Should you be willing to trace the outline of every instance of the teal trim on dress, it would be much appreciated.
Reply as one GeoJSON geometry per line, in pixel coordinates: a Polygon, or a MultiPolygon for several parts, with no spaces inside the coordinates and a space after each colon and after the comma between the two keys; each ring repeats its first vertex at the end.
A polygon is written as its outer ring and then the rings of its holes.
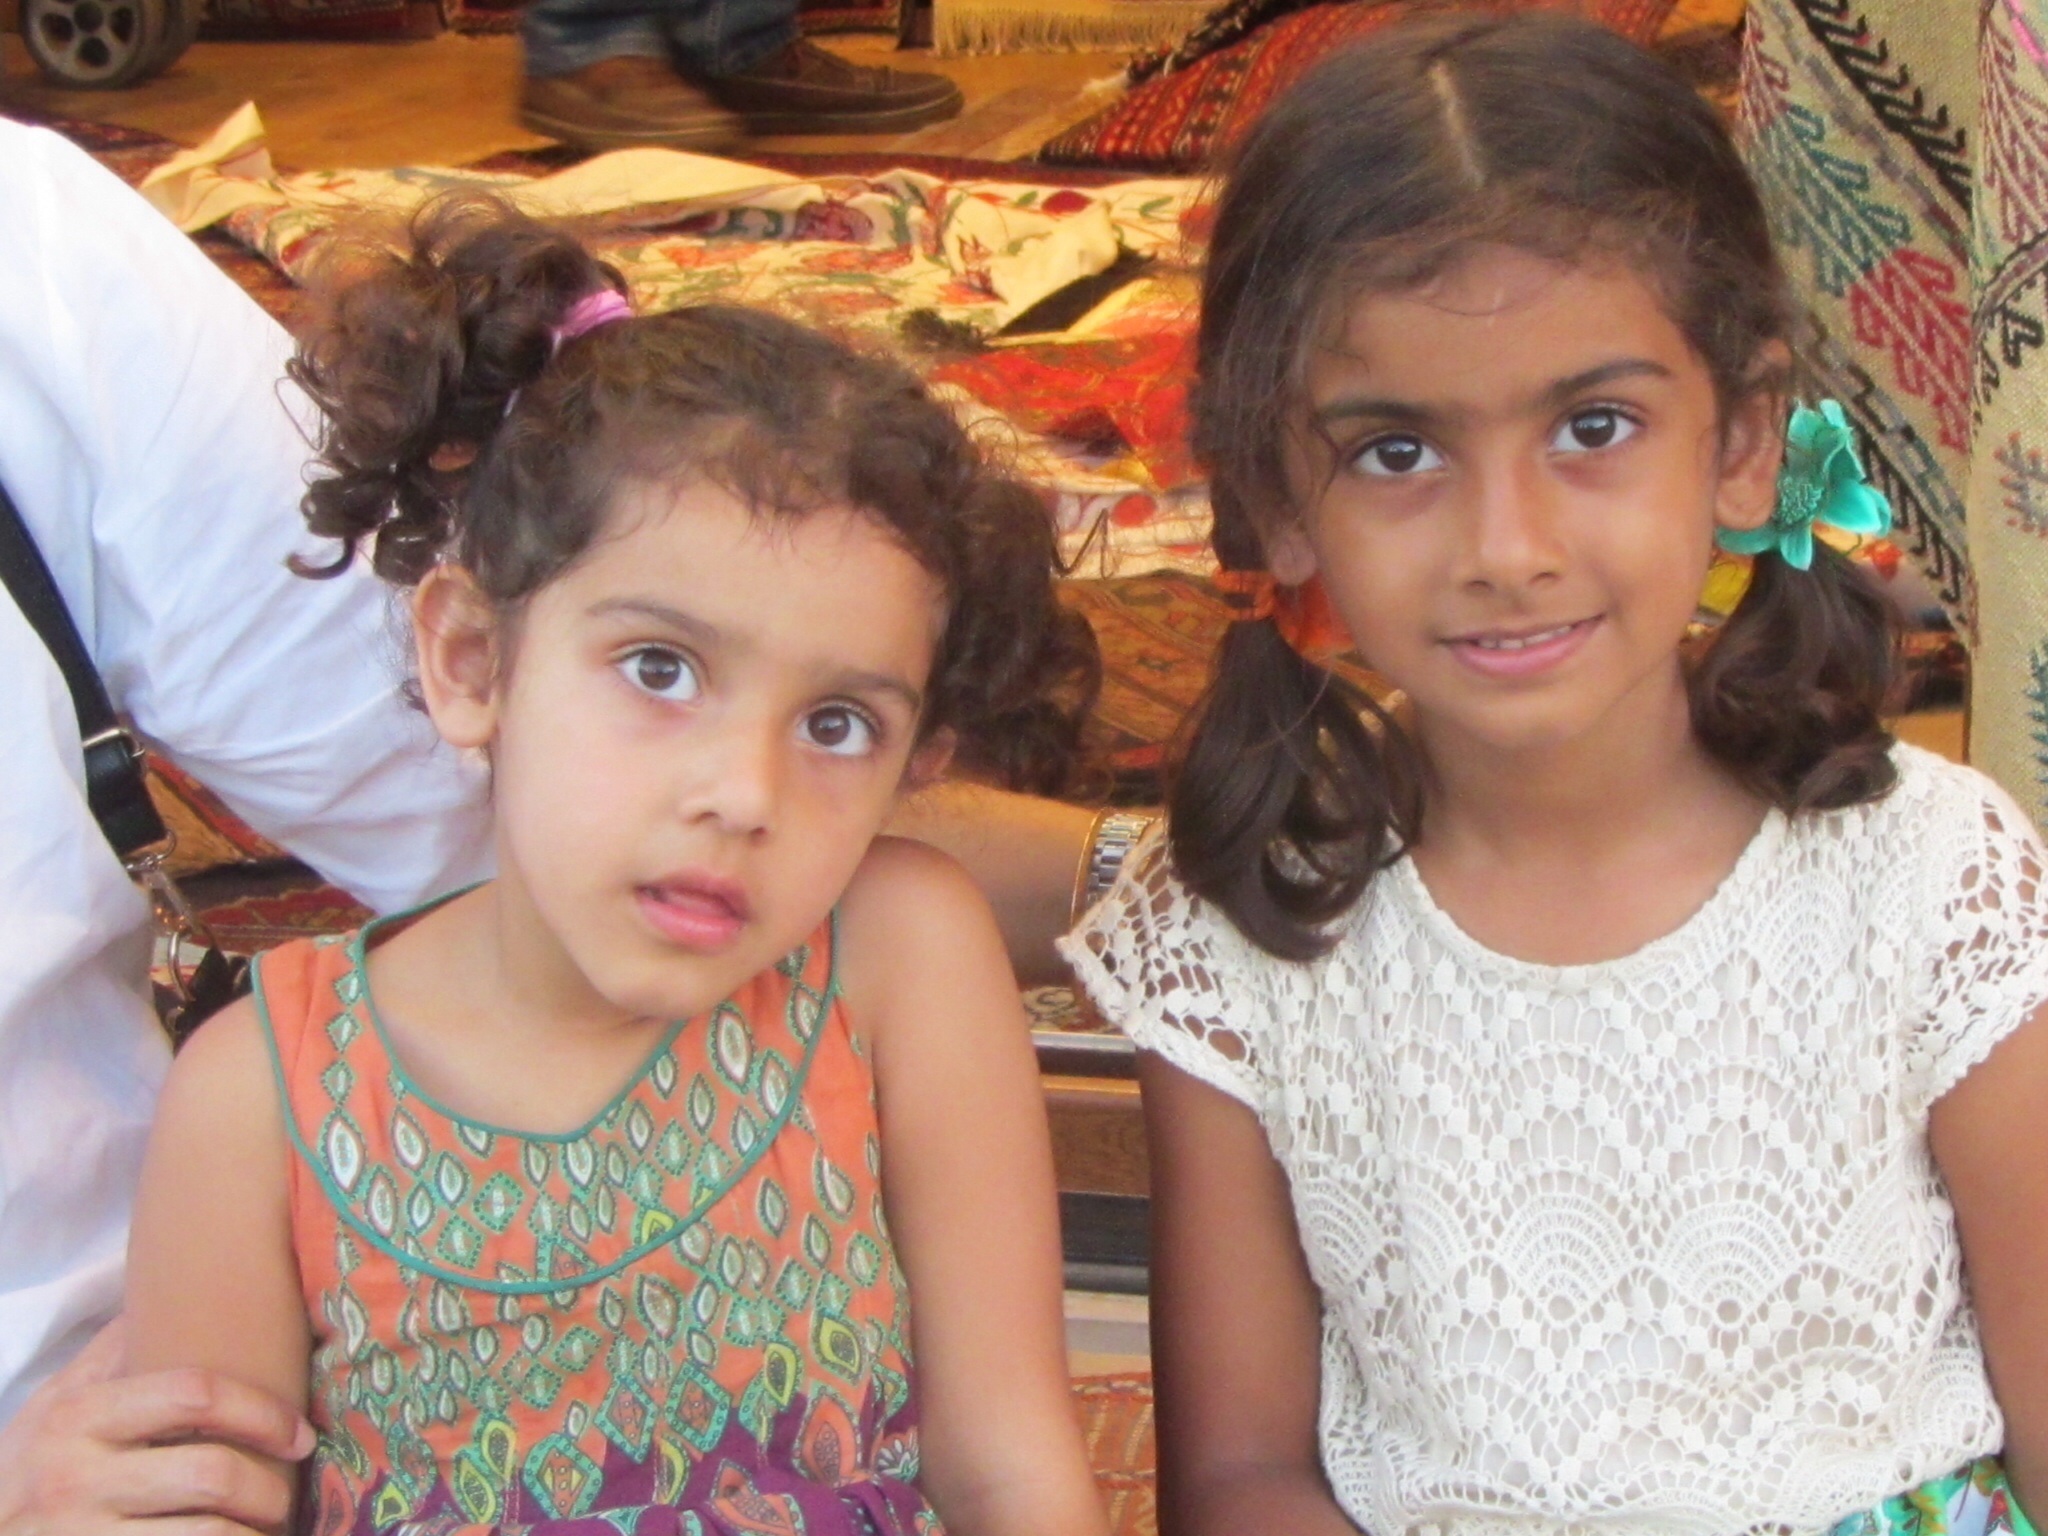
{"type": "MultiPolygon", "coordinates": [[[[465,1115],[444,1105],[415,1082],[395,1047],[378,1009],[367,973],[367,951],[372,933],[391,923],[406,921],[440,904],[438,900],[416,909],[371,920],[355,933],[347,947],[352,969],[360,979],[364,1010],[389,1062],[395,1080],[409,1097],[417,1099],[447,1120],[488,1134],[516,1141],[563,1145],[582,1139],[601,1126],[643,1082],[691,1019],[687,1017],[673,1021],[646,1058],[605,1105],[578,1129],[565,1133],[545,1133],[502,1127],[465,1115]]],[[[476,886],[440,900],[451,900],[476,886]]]]}
{"type": "MultiPolygon", "coordinates": [[[[252,990],[269,1049],[289,1139],[342,1223],[376,1250],[410,1270],[465,1289],[503,1296],[554,1295],[607,1279],[679,1239],[683,1232],[704,1218],[772,1148],[803,1101],[803,1092],[831,1011],[839,1000],[839,911],[835,905],[828,916],[828,969],[824,989],[819,995],[818,1025],[810,1031],[782,1107],[768,1122],[763,1136],[736,1163],[729,1175],[659,1235],[633,1247],[607,1265],[574,1275],[527,1281],[493,1281],[443,1267],[390,1241],[356,1215],[345,1193],[333,1183],[321,1158],[307,1143],[293,1105],[261,979],[261,955],[252,966],[252,990]]],[[[371,929],[414,916],[465,892],[456,892],[414,909],[367,923],[349,942],[351,968],[361,977],[363,1006],[377,1024],[368,986],[365,940],[371,929]]],[[[606,1110],[607,1116],[642,1082],[688,1020],[673,1025],[661,1046],[606,1110]]],[[[423,1094],[418,1097],[452,1121],[516,1141],[570,1141],[576,1137],[553,1138],[498,1131],[451,1114],[423,1094]]],[[[395,1076],[403,1072],[380,1026],[377,1035],[395,1076]]],[[[409,1093],[410,1081],[400,1078],[409,1093]]]]}

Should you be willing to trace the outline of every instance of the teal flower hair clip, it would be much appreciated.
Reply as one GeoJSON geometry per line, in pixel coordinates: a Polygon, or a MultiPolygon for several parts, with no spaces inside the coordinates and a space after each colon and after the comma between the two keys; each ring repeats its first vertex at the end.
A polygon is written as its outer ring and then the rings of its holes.
{"type": "Polygon", "coordinates": [[[1825,398],[1814,408],[1794,406],[1787,429],[1785,456],[1777,482],[1778,501],[1768,522],[1755,530],[1718,530],[1716,537],[1721,548],[1735,554],[1755,555],[1774,550],[1793,569],[1809,570],[1813,556],[1813,526],[1817,521],[1856,535],[1880,536],[1891,528],[1892,511],[1888,500],[1868,483],[1855,446],[1854,434],[1838,401],[1825,398]]]}

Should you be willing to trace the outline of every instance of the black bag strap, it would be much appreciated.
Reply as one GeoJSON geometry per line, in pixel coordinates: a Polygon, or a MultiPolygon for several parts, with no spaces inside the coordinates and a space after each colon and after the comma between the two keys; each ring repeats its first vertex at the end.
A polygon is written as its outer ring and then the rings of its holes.
{"type": "Polygon", "coordinates": [[[167,841],[169,834],[150,797],[144,777],[142,747],[122,723],[43,558],[15,504],[0,485],[0,579],[54,659],[71,695],[83,746],[88,804],[98,824],[124,866],[133,863],[144,851],[167,841]]]}

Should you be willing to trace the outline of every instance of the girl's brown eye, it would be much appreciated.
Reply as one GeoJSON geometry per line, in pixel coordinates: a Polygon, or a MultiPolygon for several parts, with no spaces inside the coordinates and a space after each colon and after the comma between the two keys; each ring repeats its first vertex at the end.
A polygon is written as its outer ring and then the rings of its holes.
{"type": "Polygon", "coordinates": [[[1565,423],[1553,441],[1553,449],[1564,452],[1597,451],[1627,440],[1638,429],[1637,424],[1618,410],[1603,407],[1576,411],[1565,423]]]}
{"type": "Polygon", "coordinates": [[[699,677],[690,661],[679,652],[662,646],[644,646],[625,655],[615,665],[628,682],[643,692],[666,700],[687,701],[694,699],[700,691],[699,677]]]}
{"type": "Polygon", "coordinates": [[[857,756],[872,750],[879,734],[875,725],[857,710],[845,705],[827,705],[811,712],[804,721],[804,734],[809,744],[836,755],[857,756]]]}
{"type": "Polygon", "coordinates": [[[1355,471],[1371,476],[1393,478],[1442,467],[1443,461],[1439,453],[1418,437],[1404,434],[1394,434],[1375,439],[1359,450],[1353,462],[1355,471]]]}

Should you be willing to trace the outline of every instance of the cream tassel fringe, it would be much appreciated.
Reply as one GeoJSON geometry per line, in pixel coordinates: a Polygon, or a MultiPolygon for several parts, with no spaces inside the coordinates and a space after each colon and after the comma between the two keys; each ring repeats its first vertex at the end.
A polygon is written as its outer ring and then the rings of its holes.
{"type": "Polygon", "coordinates": [[[941,54],[1143,49],[1174,44],[1213,8],[1214,0],[934,0],[933,49],[941,54]]]}

